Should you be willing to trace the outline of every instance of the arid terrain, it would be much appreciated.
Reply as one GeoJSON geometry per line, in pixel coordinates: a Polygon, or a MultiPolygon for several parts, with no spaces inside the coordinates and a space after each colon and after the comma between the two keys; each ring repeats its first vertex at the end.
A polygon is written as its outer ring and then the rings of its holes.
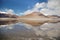
{"type": "MultiPolygon", "coordinates": [[[[59,16],[46,16],[39,12],[34,12],[32,13],[31,13],[27,15],[22,16],[18,16],[14,15],[15,16],[6,14],[4,19],[4,17],[1,17],[0,20],[1,24],[2,23],[6,22],[8,24],[16,22],[14,23],[19,22],[21,22],[29,24],[34,26],[41,25],[45,23],[55,23],[60,22],[60,20],[59,16]],[[7,17],[7,15],[8,15],[8,16],[7,17]]],[[[2,15],[3,15],[3,14],[2,13],[2,15]]]]}
{"type": "Polygon", "coordinates": [[[7,15],[3,14],[6,16],[0,16],[0,39],[3,40],[60,40],[60,17],[56,15],[48,15],[46,16],[39,12],[34,12],[27,15],[21,16],[14,15],[16,16],[10,15],[8,15],[6,14],[7,15]]]}

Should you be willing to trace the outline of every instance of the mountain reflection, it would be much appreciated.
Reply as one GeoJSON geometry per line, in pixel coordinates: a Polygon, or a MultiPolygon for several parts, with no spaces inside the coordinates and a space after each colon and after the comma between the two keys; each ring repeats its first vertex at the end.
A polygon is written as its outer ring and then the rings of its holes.
{"type": "Polygon", "coordinates": [[[0,21],[0,25],[4,25],[9,24],[17,23],[17,20],[12,20],[14,21],[0,21]]]}
{"type": "Polygon", "coordinates": [[[35,27],[31,25],[24,23],[18,22],[20,23],[17,23],[9,25],[3,25],[5,26],[1,25],[0,28],[0,39],[3,40],[43,40],[41,39],[46,40],[56,40],[54,39],[59,40],[60,40],[59,37],[60,39],[60,23],[46,23],[40,26],[35,26],[35,27]]]}

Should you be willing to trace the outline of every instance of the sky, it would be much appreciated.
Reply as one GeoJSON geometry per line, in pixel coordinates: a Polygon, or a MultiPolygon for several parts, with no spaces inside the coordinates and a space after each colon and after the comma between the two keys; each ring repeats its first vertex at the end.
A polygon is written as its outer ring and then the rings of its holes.
{"type": "Polygon", "coordinates": [[[34,5],[39,2],[39,3],[46,2],[48,1],[46,0],[0,0],[0,10],[10,9],[14,10],[17,14],[19,12],[23,12],[29,9],[33,8],[34,5]]]}
{"type": "Polygon", "coordinates": [[[27,8],[32,8],[35,3],[39,2],[39,3],[43,2],[47,2],[47,0],[0,0],[0,5],[1,5],[0,9],[5,8],[17,10],[19,10],[23,11],[29,9],[27,8]]]}
{"type": "Polygon", "coordinates": [[[25,15],[30,13],[36,11],[40,12],[46,15],[60,15],[60,7],[59,3],[60,5],[60,0],[0,0],[0,11],[6,11],[11,13],[15,13],[17,15],[25,15]]]}

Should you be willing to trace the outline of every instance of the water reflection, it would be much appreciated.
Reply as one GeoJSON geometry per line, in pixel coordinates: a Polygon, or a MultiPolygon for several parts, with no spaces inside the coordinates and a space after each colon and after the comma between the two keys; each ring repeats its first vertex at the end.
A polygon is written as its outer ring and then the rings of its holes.
{"type": "Polygon", "coordinates": [[[31,25],[19,22],[19,23],[12,24],[8,25],[1,25],[0,28],[0,39],[2,40],[60,40],[59,37],[60,39],[60,23],[46,23],[40,26],[35,26],[35,27],[31,25]],[[33,39],[31,39],[31,38],[32,38],[33,39]]]}
{"type": "Polygon", "coordinates": [[[4,25],[8,24],[17,23],[19,21],[15,20],[9,21],[10,20],[6,21],[0,21],[0,25],[4,25]]]}

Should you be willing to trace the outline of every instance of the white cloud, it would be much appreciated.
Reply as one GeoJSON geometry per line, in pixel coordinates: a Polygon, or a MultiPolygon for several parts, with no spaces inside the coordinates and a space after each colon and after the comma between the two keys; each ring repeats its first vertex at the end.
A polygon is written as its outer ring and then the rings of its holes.
{"type": "Polygon", "coordinates": [[[60,0],[48,0],[48,3],[43,3],[45,2],[41,3],[36,3],[33,8],[25,11],[24,13],[25,15],[29,14],[33,12],[39,12],[39,11],[44,14],[47,15],[60,15],[60,7],[59,3],[60,5],[60,0]],[[38,9],[43,8],[40,10],[38,9]]]}
{"type": "Polygon", "coordinates": [[[34,9],[38,9],[37,10],[40,8],[44,8],[46,3],[44,2],[42,3],[36,3],[34,7],[34,9]]]}
{"type": "MultiPolygon", "coordinates": [[[[40,12],[46,15],[60,15],[60,7],[59,3],[60,5],[60,0],[48,0],[48,3],[42,2],[44,3],[36,3],[33,7],[32,9],[29,9],[24,12],[24,13],[17,14],[15,15],[25,15],[29,14],[33,12],[40,12]],[[38,9],[42,8],[41,9],[41,10],[38,9]]],[[[15,10],[9,9],[5,9],[6,12],[11,14],[15,14],[15,12],[13,11],[15,10]]]]}
{"type": "Polygon", "coordinates": [[[33,8],[25,11],[24,13],[25,15],[29,14],[33,12],[39,12],[40,11],[39,8],[44,8],[46,3],[42,2],[44,3],[36,3],[33,8]]]}
{"type": "Polygon", "coordinates": [[[14,15],[13,14],[20,16],[24,14],[21,12],[16,13],[13,9],[7,9],[7,8],[3,10],[0,10],[0,13],[10,14],[14,15]]]}
{"type": "Polygon", "coordinates": [[[0,11],[0,13],[10,14],[14,14],[15,13],[14,10],[10,9],[7,9],[0,11]]]}
{"type": "Polygon", "coordinates": [[[10,9],[5,12],[8,14],[13,14],[14,12],[14,10],[10,9]]]}
{"type": "Polygon", "coordinates": [[[54,10],[57,6],[57,9],[60,5],[58,4],[60,4],[60,0],[49,0],[47,6],[50,8],[54,8],[54,10]]]}
{"type": "Polygon", "coordinates": [[[44,8],[41,10],[39,11],[45,14],[54,15],[60,15],[60,7],[59,3],[60,5],[60,0],[48,0],[48,2],[46,8],[44,8]]]}

